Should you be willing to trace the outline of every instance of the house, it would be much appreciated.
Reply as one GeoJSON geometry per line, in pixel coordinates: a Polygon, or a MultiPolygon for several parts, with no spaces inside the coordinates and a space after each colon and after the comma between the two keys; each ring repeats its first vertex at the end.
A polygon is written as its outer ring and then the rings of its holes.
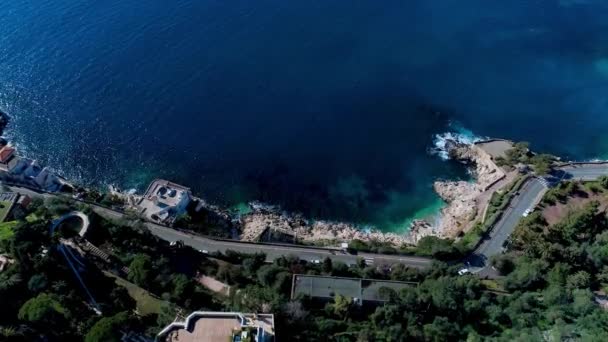
{"type": "Polygon", "coordinates": [[[189,188],[171,182],[166,180],[158,179],[151,183],[143,197],[137,205],[140,213],[150,220],[168,224],[173,223],[178,216],[186,212],[187,207],[192,199],[192,194],[189,188]]]}
{"type": "Polygon", "coordinates": [[[274,340],[274,316],[271,314],[246,314],[235,312],[213,312],[197,311],[192,313],[183,321],[177,321],[172,323],[163,329],[157,336],[156,340],[162,342],[193,342],[197,341],[214,342],[239,342],[244,341],[269,342],[274,340]]]}
{"type": "Polygon", "coordinates": [[[4,164],[8,164],[8,163],[15,153],[15,148],[12,147],[7,145],[3,145],[0,149],[0,163],[4,164]]]}

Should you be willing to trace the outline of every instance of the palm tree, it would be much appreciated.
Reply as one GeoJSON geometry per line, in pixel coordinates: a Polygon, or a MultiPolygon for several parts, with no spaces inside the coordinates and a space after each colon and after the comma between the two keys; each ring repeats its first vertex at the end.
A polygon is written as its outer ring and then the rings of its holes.
{"type": "Polygon", "coordinates": [[[22,281],[21,277],[19,274],[16,273],[8,276],[4,274],[0,276],[0,290],[5,290],[14,286],[18,284],[22,281]]]}

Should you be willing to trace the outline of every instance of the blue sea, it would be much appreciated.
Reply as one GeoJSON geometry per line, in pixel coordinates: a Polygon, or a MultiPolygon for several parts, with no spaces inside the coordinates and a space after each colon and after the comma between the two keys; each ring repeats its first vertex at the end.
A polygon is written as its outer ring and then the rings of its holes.
{"type": "Polygon", "coordinates": [[[152,178],[163,177],[191,186],[196,193],[230,207],[256,199],[316,218],[347,220],[391,231],[404,231],[411,219],[435,214],[442,204],[430,187],[435,179],[468,179],[463,166],[443,159],[432,151],[439,135],[449,132],[530,141],[533,148],[573,159],[608,158],[608,2],[603,0],[519,0],[505,1],[407,0],[360,1],[328,0],[146,0],[21,0],[0,2],[0,108],[13,117],[7,135],[23,154],[53,167],[71,179],[91,185],[115,184],[125,188],[143,188],[152,178]]]}

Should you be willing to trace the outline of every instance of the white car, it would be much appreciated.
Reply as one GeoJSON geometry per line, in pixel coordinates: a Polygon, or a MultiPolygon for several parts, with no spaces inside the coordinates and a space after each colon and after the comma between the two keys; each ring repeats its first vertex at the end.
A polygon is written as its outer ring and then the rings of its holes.
{"type": "Polygon", "coordinates": [[[311,261],[315,264],[320,264],[321,262],[321,260],[317,259],[315,259],[311,261]]]}
{"type": "Polygon", "coordinates": [[[463,275],[471,273],[469,269],[467,268],[463,268],[458,271],[458,275],[462,276],[463,275]]]}
{"type": "Polygon", "coordinates": [[[530,215],[532,211],[532,209],[528,209],[523,213],[523,217],[526,217],[530,215]]]}
{"type": "Polygon", "coordinates": [[[209,254],[208,250],[199,250],[199,252],[205,254],[209,254]]]}

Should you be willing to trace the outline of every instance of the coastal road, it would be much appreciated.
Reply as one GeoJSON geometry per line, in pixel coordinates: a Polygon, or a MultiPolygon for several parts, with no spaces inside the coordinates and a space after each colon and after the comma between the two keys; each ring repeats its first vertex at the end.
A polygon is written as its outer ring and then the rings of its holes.
{"type": "MultiPolygon", "coordinates": [[[[356,264],[361,257],[369,265],[380,266],[398,263],[417,268],[429,268],[434,260],[429,258],[408,256],[374,254],[368,253],[348,254],[338,250],[292,245],[248,243],[246,242],[211,239],[148,222],[146,226],[153,234],[166,241],[182,241],[187,245],[197,250],[212,252],[223,252],[231,250],[243,253],[265,253],[268,261],[272,261],[282,256],[293,255],[308,261],[322,260],[326,257],[348,264],[356,264]]],[[[534,207],[542,197],[547,190],[547,181],[543,179],[533,178],[526,183],[512,201],[500,220],[490,232],[488,236],[474,252],[464,260],[472,271],[482,276],[491,275],[493,271],[488,266],[489,258],[502,253],[504,244],[512,233],[526,210],[534,207]]],[[[608,163],[588,163],[570,165],[559,168],[553,178],[562,179],[595,180],[601,176],[608,175],[608,163]]],[[[95,211],[106,218],[115,219],[122,219],[125,215],[116,211],[95,205],[91,205],[95,211]]],[[[35,196],[53,197],[53,194],[38,192],[25,188],[11,186],[12,191],[35,196]]]]}
{"type": "MultiPolygon", "coordinates": [[[[334,249],[292,245],[251,243],[238,241],[218,240],[188,233],[146,221],[145,225],[151,233],[168,242],[181,241],[186,245],[201,251],[206,251],[210,253],[231,250],[238,252],[251,254],[256,253],[265,253],[269,262],[282,256],[293,255],[308,261],[322,260],[327,257],[335,261],[339,261],[349,265],[356,264],[361,257],[368,265],[381,266],[385,265],[389,266],[398,263],[421,269],[430,267],[434,259],[422,257],[364,253],[350,254],[334,249]]],[[[57,196],[54,194],[38,191],[23,187],[13,185],[9,187],[12,191],[33,197],[51,198],[57,196]]],[[[88,203],[95,212],[108,219],[117,220],[124,218],[124,214],[114,210],[88,203]]]]}
{"type": "Polygon", "coordinates": [[[474,271],[480,271],[487,266],[490,257],[503,253],[503,246],[518,224],[526,210],[534,208],[548,189],[545,181],[537,178],[532,178],[526,182],[519,192],[519,195],[512,200],[500,219],[489,233],[488,236],[467,260],[471,265],[474,271]]]}
{"type": "MultiPolygon", "coordinates": [[[[408,266],[422,269],[430,267],[433,260],[429,258],[409,256],[364,253],[350,254],[338,250],[291,245],[273,244],[264,244],[225,240],[216,240],[177,230],[149,222],[144,222],[147,229],[156,236],[168,242],[181,241],[186,245],[200,251],[205,251],[209,253],[231,250],[242,253],[252,254],[257,253],[265,253],[268,263],[283,256],[292,255],[308,261],[322,260],[328,257],[334,261],[342,262],[348,265],[356,264],[361,257],[369,265],[379,266],[400,263],[408,266]]],[[[117,220],[123,218],[123,214],[103,207],[93,206],[93,210],[105,218],[117,220]]]]}
{"type": "Polygon", "coordinates": [[[547,185],[562,180],[575,180],[590,181],[598,179],[599,177],[608,175],[608,163],[582,163],[580,164],[574,164],[558,168],[546,181],[545,179],[533,178],[526,183],[519,192],[520,194],[514,198],[504,213],[501,219],[493,228],[486,239],[482,243],[470,256],[465,259],[465,262],[470,264],[470,270],[482,276],[486,275],[492,276],[495,272],[488,267],[489,258],[502,253],[504,245],[523,216],[525,211],[536,206],[546,191],[548,190],[547,185]]]}
{"type": "Polygon", "coordinates": [[[571,180],[569,179],[588,181],[595,180],[602,176],[608,176],[608,163],[590,163],[586,164],[573,164],[568,166],[562,167],[557,170],[557,176],[565,180],[571,180]]]}

